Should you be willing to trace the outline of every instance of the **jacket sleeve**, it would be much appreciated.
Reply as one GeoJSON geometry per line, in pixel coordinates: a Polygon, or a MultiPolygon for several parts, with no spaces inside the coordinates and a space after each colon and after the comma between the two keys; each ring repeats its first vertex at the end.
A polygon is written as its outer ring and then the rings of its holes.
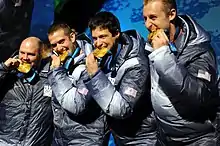
{"type": "Polygon", "coordinates": [[[87,102],[89,99],[88,91],[85,86],[83,82],[83,72],[85,69],[85,67],[79,67],[79,66],[74,70],[76,71],[77,69],[77,72],[73,72],[73,74],[78,74],[75,76],[72,76],[68,75],[66,71],[66,70],[61,67],[57,68],[53,70],[48,73],[48,77],[49,83],[53,91],[55,97],[61,106],[66,110],[75,115],[78,115],[82,113],[85,109],[87,102]],[[76,77],[77,75],[79,76],[77,77],[76,77]]]}
{"type": "Polygon", "coordinates": [[[127,70],[121,80],[120,85],[119,87],[113,85],[107,77],[102,71],[99,71],[92,79],[85,83],[87,87],[93,96],[93,97],[105,113],[112,117],[116,118],[121,119],[125,118],[131,115],[135,106],[135,105],[140,97],[144,94],[145,90],[146,82],[148,75],[149,71],[146,66],[146,65],[141,66],[141,64],[138,64],[127,70]]]}
{"type": "Polygon", "coordinates": [[[149,58],[154,68],[157,72],[159,76],[159,84],[170,100],[175,100],[176,104],[180,101],[185,103],[189,108],[195,109],[200,107],[211,99],[212,90],[216,82],[216,67],[215,58],[213,54],[210,49],[202,49],[201,47],[207,44],[202,44],[200,45],[188,46],[191,51],[184,55],[186,57],[181,59],[186,59],[186,64],[180,64],[176,57],[170,50],[168,46],[164,46],[156,50],[149,55],[149,58]]]}

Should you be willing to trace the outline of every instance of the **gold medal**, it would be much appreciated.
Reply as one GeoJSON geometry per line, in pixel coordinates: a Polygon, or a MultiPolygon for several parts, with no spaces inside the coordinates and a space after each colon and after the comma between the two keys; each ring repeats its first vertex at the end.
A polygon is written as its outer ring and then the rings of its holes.
{"type": "Polygon", "coordinates": [[[158,29],[156,30],[151,32],[148,36],[148,41],[151,43],[154,38],[159,31],[164,31],[162,29],[158,29]]]}
{"type": "Polygon", "coordinates": [[[31,69],[31,64],[23,62],[21,63],[20,63],[17,69],[19,71],[23,73],[28,73],[31,69]]]}
{"type": "Polygon", "coordinates": [[[105,57],[105,55],[108,51],[108,49],[106,48],[102,48],[100,49],[96,49],[93,51],[93,55],[97,58],[102,58],[104,55],[105,57]]]}
{"type": "Polygon", "coordinates": [[[59,56],[62,63],[67,57],[68,55],[68,52],[67,51],[63,51],[61,55],[60,53],[59,56]]]}

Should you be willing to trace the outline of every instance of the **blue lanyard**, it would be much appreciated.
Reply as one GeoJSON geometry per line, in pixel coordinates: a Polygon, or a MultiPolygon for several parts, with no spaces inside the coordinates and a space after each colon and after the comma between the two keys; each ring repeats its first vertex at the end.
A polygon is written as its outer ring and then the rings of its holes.
{"type": "Polygon", "coordinates": [[[68,70],[70,65],[74,59],[81,49],[78,47],[77,47],[74,52],[73,52],[71,56],[68,57],[70,58],[68,58],[63,66],[64,68],[68,70]]]}
{"type": "Polygon", "coordinates": [[[177,53],[177,49],[175,45],[173,45],[175,44],[171,42],[167,43],[169,44],[169,47],[172,53],[174,53],[176,56],[177,53]]]}
{"type": "Polygon", "coordinates": [[[38,73],[36,73],[38,72],[33,69],[31,69],[31,76],[29,77],[25,77],[26,74],[19,72],[17,73],[17,77],[25,80],[24,81],[25,83],[25,81],[29,83],[30,83],[34,80],[38,73]]]}
{"type": "Polygon", "coordinates": [[[121,48],[121,44],[119,44],[118,47],[117,52],[113,60],[113,56],[111,51],[108,52],[112,55],[108,57],[104,65],[104,70],[105,72],[109,72],[111,69],[111,64],[113,64],[114,65],[119,54],[120,54],[121,48]]]}
{"type": "Polygon", "coordinates": [[[114,58],[115,62],[116,60],[116,59],[120,53],[122,45],[123,44],[119,44],[118,47],[117,52],[114,58]]]}
{"type": "MultiPolygon", "coordinates": [[[[177,53],[177,49],[174,43],[172,42],[167,43],[169,44],[170,49],[172,53],[174,53],[175,56],[177,53]]],[[[179,28],[177,25],[176,30],[174,37],[174,40],[176,40],[180,32],[180,26],[179,28]]]]}

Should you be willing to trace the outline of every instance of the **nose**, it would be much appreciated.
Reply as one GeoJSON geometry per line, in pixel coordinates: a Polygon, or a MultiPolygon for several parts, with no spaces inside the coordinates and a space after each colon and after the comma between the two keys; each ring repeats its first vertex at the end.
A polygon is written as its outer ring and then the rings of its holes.
{"type": "Polygon", "coordinates": [[[28,58],[28,54],[24,54],[24,59],[27,60],[28,58]]]}
{"type": "Polygon", "coordinates": [[[58,44],[57,45],[55,49],[55,51],[59,52],[63,52],[63,48],[62,45],[58,44]]]}
{"type": "Polygon", "coordinates": [[[101,48],[102,46],[102,41],[98,38],[94,43],[95,47],[97,48],[101,48]]]}
{"type": "Polygon", "coordinates": [[[28,54],[26,52],[25,55],[24,53],[21,59],[21,60],[25,61],[29,61],[28,54]]]}
{"type": "Polygon", "coordinates": [[[152,25],[153,25],[151,21],[150,20],[146,20],[145,23],[145,25],[149,31],[150,30],[152,29],[152,25]]]}

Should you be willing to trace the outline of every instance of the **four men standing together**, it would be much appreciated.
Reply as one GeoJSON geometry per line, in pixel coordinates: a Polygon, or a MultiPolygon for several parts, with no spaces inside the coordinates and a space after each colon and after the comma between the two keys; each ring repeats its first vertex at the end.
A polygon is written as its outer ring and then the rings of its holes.
{"type": "Polygon", "coordinates": [[[213,122],[216,117],[217,108],[219,101],[217,94],[217,80],[215,55],[210,44],[210,38],[207,32],[189,16],[177,16],[176,0],[144,0],[143,13],[146,27],[152,35],[147,42],[133,29],[121,33],[120,22],[111,12],[98,12],[89,22],[89,27],[92,35],[93,45],[89,43],[86,39],[78,38],[74,31],[65,24],[53,24],[48,32],[48,38],[53,53],[43,60],[41,54],[43,44],[38,38],[30,37],[23,41],[20,48],[18,57],[10,58],[0,65],[0,75],[1,89],[0,120],[0,144],[5,145],[52,145],[62,146],[73,145],[107,145],[109,135],[111,131],[117,145],[156,145],[160,146],[185,145],[217,145],[217,140],[213,122]],[[26,63],[31,66],[29,72],[23,72],[17,68],[26,63]]]}

